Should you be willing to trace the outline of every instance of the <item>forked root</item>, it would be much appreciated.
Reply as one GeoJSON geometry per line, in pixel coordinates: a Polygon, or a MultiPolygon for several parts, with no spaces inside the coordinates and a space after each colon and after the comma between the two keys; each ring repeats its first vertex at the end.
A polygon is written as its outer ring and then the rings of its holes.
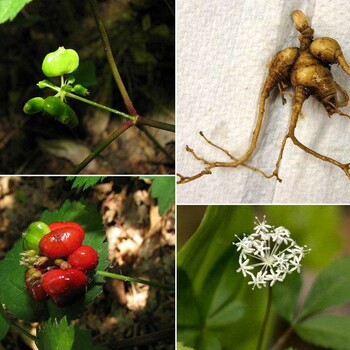
{"type": "Polygon", "coordinates": [[[211,141],[204,135],[202,131],[200,131],[199,134],[208,144],[217,149],[218,149],[227,155],[231,160],[231,162],[212,162],[207,160],[202,157],[198,156],[193,149],[186,145],[186,151],[190,153],[197,160],[201,162],[207,166],[200,172],[192,176],[184,176],[178,173],[176,174],[181,179],[176,183],[181,184],[190,182],[199,178],[205,175],[211,175],[211,169],[218,167],[237,167],[239,164],[251,170],[259,173],[263,176],[269,179],[274,176],[273,174],[269,175],[260,169],[241,162],[241,160],[235,157],[231,154],[225,149],[217,145],[211,141]]]}
{"type": "MultiPolygon", "coordinates": [[[[303,103],[307,97],[304,93],[303,87],[297,87],[295,95],[293,101],[293,111],[290,124],[289,129],[282,142],[279,155],[273,175],[277,178],[278,181],[282,181],[279,177],[278,173],[281,160],[282,160],[283,154],[287,140],[290,138],[295,145],[300,148],[307,153],[312,155],[317,158],[335,165],[342,169],[350,180],[350,163],[342,163],[334,159],[327,156],[321,154],[311,149],[303,144],[296,138],[295,134],[295,130],[297,122],[303,103]]],[[[335,106],[332,105],[337,111],[340,115],[344,115],[350,118],[347,114],[343,113],[335,106]]]]}

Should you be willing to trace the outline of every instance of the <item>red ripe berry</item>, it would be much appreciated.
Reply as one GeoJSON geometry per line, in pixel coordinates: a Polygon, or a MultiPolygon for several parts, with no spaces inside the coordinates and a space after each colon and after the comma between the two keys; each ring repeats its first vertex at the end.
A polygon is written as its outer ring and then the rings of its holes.
{"type": "Polygon", "coordinates": [[[63,222],[54,222],[48,225],[51,231],[53,231],[59,228],[64,228],[73,227],[80,230],[84,240],[85,232],[82,226],[79,224],[75,222],[61,221],[63,222]]]}
{"type": "Polygon", "coordinates": [[[76,228],[70,227],[65,228],[59,228],[50,232],[42,237],[39,244],[40,250],[42,254],[50,258],[59,258],[70,255],[74,250],[81,246],[83,239],[83,237],[80,230],[76,228]]]}
{"type": "Polygon", "coordinates": [[[84,245],[78,248],[68,256],[68,263],[74,268],[81,270],[85,272],[86,271],[95,269],[98,264],[98,255],[95,249],[90,246],[84,245]]]}
{"type": "MultiPolygon", "coordinates": [[[[26,270],[25,277],[25,282],[27,290],[29,294],[34,300],[39,301],[43,301],[47,299],[48,297],[47,293],[46,293],[42,287],[41,282],[41,277],[37,277],[33,276],[27,271],[26,270]]],[[[41,274],[39,270],[37,270],[39,275],[41,274]]],[[[30,270],[33,271],[34,269],[30,270]]]]}
{"type": "Polygon", "coordinates": [[[46,293],[50,296],[53,302],[58,306],[63,307],[74,303],[84,296],[86,290],[87,282],[87,278],[85,274],[81,271],[76,269],[68,269],[64,270],[60,269],[56,269],[48,272],[43,276],[42,281],[42,287],[46,293]]]}

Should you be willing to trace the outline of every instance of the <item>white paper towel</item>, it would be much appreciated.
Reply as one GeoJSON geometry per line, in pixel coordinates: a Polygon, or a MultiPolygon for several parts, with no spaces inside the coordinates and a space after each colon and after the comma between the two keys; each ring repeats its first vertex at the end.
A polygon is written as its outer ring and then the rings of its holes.
{"type": "MultiPolygon", "coordinates": [[[[255,124],[261,89],[267,74],[266,66],[278,50],[292,46],[299,46],[298,35],[291,17],[292,10],[299,9],[306,14],[314,31],[314,37],[331,36],[339,42],[346,57],[350,63],[350,2],[343,0],[331,2],[327,0],[302,1],[278,0],[224,0],[214,1],[192,0],[178,0],[177,5],[177,172],[188,176],[203,170],[203,165],[184,150],[186,143],[207,160],[227,161],[227,157],[221,152],[208,145],[197,133],[201,130],[211,140],[222,146],[237,156],[244,154],[250,142],[252,130],[255,124]]],[[[283,181],[279,183],[274,179],[269,180],[246,168],[214,168],[212,173],[194,181],[177,187],[177,203],[348,203],[350,199],[350,181],[340,168],[311,156],[292,144],[289,140],[285,149],[279,174],[283,181]]],[[[303,106],[303,117],[299,118],[295,136],[308,147],[342,162],[350,162],[350,120],[336,114],[329,118],[322,105],[311,96],[303,106]]],[[[287,96],[288,103],[284,107],[276,91],[268,99],[263,127],[258,142],[258,146],[249,163],[271,174],[274,169],[282,140],[288,128],[291,112],[291,98],[287,96]]],[[[333,76],[338,83],[350,92],[350,78],[338,66],[332,66],[333,76]]],[[[350,114],[350,107],[344,107],[343,111],[350,114]]]]}

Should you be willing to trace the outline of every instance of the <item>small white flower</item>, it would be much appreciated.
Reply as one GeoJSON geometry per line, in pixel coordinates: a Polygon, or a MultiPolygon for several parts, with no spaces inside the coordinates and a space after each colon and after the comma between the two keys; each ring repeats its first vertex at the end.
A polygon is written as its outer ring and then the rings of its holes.
{"type": "Polygon", "coordinates": [[[254,227],[254,231],[257,233],[264,233],[269,231],[272,227],[266,223],[266,217],[264,216],[262,221],[260,222],[258,218],[256,216],[255,220],[257,220],[253,223],[257,226],[254,227]]]}
{"type": "Polygon", "coordinates": [[[248,236],[244,234],[242,239],[237,236],[239,242],[232,242],[240,253],[239,258],[240,267],[236,272],[242,272],[244,277],[250,276],[251,280],[247,283],[254,289],[256,287],[260,289],[261,287],[272,286],[277,282],[282,282],[286,276],[294,271],[300,272],[301,264],[301,260],[310,250],[306,246],[300,247],[291,237],[290,231],[281,226],[276,228],[267,224],[265,216],[261,222],[256,218],[254,230],[255,232],[248,236]]]}

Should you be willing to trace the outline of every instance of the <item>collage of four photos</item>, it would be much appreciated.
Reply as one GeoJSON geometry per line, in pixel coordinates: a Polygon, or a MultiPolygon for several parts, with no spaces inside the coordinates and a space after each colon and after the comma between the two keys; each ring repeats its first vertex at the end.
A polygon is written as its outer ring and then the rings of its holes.
{"type": "Polygon", "coordinates": [[[0,350],[105,350],[109,349],[154,350],[350,350],[350,171],[349,148],[350,128],[350,41],[347,30],[350,22],[350,5],[344,0],[331,3],[325,0],[222,0],[215,2],[195,0],[95,0],[79,1],[1,0],[0,5],[0,34],[3,42],[0,59],[0,271],[0,350]]]}

